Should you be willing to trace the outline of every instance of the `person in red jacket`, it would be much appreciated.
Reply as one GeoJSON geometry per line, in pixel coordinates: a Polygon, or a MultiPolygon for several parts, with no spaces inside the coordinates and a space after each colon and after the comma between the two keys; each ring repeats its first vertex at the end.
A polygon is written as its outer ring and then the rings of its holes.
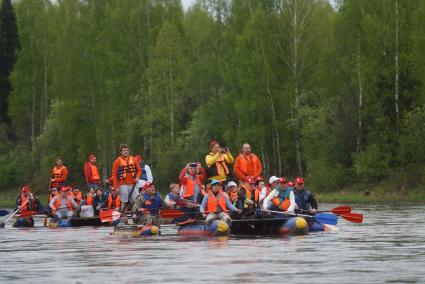
{"type": "Polygon", "coordinates": [[[242,153],[238,155],[235,161],[234,166],[234,173],[240,182],[247,182],[248,178],[254,179],[261,175],[262,169],[262,165],[260,159],[255,154],[251,153],[251,148],[249,144],[245,143],[242,147],[242,153]]]}
{"type": "Polygon", "coordinates": [[[206,183],[205,182],[207,178],[207,174],[206,171],[202,166],[200,162],[195,162],[197,163],[190,163],[186,165],[186,167],[181,170],[179,177],[179,186],[183,185],[182,184],[183,179],[186,175],[190,166],[193,167],[193,164],[196,164],[196,174],[202,183],[206,183]]]}
{"type": "Polygon", "coordinates": [[[98,167],[96,165],[96,157],[94,154],[90,154],[87,160],[84,165],[84,172],[88,190],[89,189],[92,188],[96,188],[99,186],[99,182],[100,178],[98,167]]]}
{"type": "Polygon", "coordinates": [[[113,164],[112,173],[113,185],[116,190],[119,190],[120,198],[120,210],[123,212],[126,207],[130,197],[131,192],[134,186],[138,181],[141,177],[142,171],[139,164],[134,157],[130,155],[129,147],[125,144],[120,144],[120,151],[121,155],[115,160],[113,164]]]}
{"type": "Polygon", "coordinates": [[[68,171],[66,167],[63,164],[63,160],[59,157],[56,161],[56,165],[52,168],[51,175],[51,179],[50,188],[58,188],[63,186],[66,184],[66,180],[68,175],[68,171]]]}

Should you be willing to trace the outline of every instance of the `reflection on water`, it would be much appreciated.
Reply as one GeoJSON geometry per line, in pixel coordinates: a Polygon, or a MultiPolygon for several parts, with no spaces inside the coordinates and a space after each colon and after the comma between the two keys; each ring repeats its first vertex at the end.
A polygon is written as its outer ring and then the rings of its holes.
{"type": "MultiPolygon", "coordinates": [[[[242,237],[216,238],[192,238],[175,236],[169,227],[162,236],[142,239],[136,238],[122,238],[110,235],[112,228],[76,228],[54,229],[39,227],[28,229],[14,229],[9,226],[0,230],[0,283],[35,283],[98,283],[102,282],[133,283],[159,282],[176,283],[182,282],[191,283],[311,283],[425,283],[425,251],[424,232],[425,206],[403,206],[369,205],[356,207],[354,211],[366,214],[365,222],[361,225],[349,222],[340,218],[337,232],[312,234],[301,237],[242,237]]],[[[326,208],[333,208],[334,204],[328,204],[326,208]]]]}

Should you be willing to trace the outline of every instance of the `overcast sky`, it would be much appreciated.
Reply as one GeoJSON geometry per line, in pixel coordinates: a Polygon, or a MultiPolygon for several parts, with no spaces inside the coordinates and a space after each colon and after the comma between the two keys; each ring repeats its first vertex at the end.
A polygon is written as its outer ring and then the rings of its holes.
{"type": "Polygon", "coordinates": [[[192,5],[192,3],[196,0],[181,0],[184,10],[187,10],[190,5],[192,5]]]}

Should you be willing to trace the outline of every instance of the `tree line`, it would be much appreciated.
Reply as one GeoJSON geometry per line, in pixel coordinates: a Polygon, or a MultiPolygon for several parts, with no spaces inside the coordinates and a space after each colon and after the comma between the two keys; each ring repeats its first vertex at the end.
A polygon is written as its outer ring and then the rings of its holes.
{"type": "Polygon", "coordinates": [[[0,189],[9,189],[26,182],[43,189],[48,186],[49,174],[56,158],[61,157],[69,170],[72,183],[83,183],[83,165],[89,153],[95,153],[104,177],[109,176],[113,159],[117,156],[119,143],[128,143],[133,153],[140,153],[152,168],[156,182],[163,186],[177,179],[179,170],[190,161],[204,161],[212,137],[236,154],[244,141],[250,143],[263,162],[265,175],[305,176],[309,185],[317,190],[335,190],[359,181],[376,183],[403,172],[408,174],[404,182],[413,187],[420,183],[425,169],[425,148],[421,145],[425,137],[425,0],[340,0],[334,6],[324,0],[199,0],[185,12],[179,0],[19,0],[8,6],[9,0],[3,0],[0,13],[0,35],[15,40],[12,46],[0,42],[0,121],[0,189]],[[17,58],[8,65],[2,63],[13,55],[17,58]],[[16,26],[10,12],[16,14],[16,26]]]}

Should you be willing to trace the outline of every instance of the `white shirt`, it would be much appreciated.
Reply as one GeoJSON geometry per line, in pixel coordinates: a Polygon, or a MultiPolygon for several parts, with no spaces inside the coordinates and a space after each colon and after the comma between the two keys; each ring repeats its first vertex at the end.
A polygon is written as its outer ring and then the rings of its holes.
{"type": "MultiPolygon", "coordinates": [[[[278,196],[279,192],[277,189],[273,189],[273,191],[264,199],[263,206],[263,210],[269,211],[271,200],[276,197],[278,196]]],[[[293,213],[295,208],[295,197],[293,192],[291,191],[289,198],[290,202],[290,205],[287,211],[293,213]]]]}

